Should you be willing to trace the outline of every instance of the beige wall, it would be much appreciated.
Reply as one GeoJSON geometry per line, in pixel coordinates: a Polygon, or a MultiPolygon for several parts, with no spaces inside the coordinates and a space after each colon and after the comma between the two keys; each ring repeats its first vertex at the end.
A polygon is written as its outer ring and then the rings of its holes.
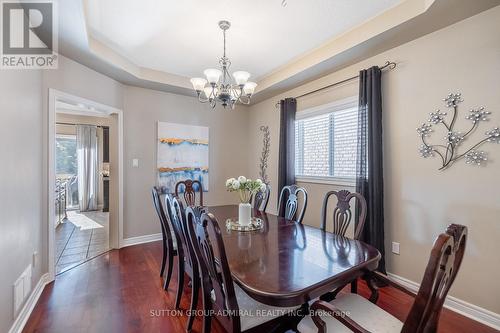
{"type": "MultiPolygon", "coordinates": [[[[58,69],[54,70],[47,70],[43,71],[42,95],[43,99],[43,120],[44,142],[48,142],[48,97],[49,89],[54,89],[120,109],[122,109],[123,103],[123,85],[108,77],[92,70],[70,59],[60,55],[58,69]]],[[[113,124],[117,124],[117,116],[113,114],[111,117],[113,120],[110,127],[110,159],[116,161],[115,168],[110,166],[110,211],[109,219],[110,221],[110,244],[113,248],[118,246],[118,238],[116,230],[118,223],[118,150],[113,148],[118,147],[118,132],[116,127],[113,131],[113,124]]],[[[48,267],[47,249],[48,243],[47,239],[48,235],[47,208],[47,201],[44,206],[43,241],[44,249],[43,253],[44,267],[48,267]]],[[[47,168],[48,162],[44,159],[44,174],[47,174],[47,168]]],[[[45,177],[43,178],[45,189],[47,186],[45,177]]],[[[47,199],[46,192],[44,194],[45,201],[47,199]]],[[[48,156],[46,150],[44,156],[48,156]]]]}
{"type": "MultiPolygon", "coordinates": [[[[438,159],[426,160],[418,155],[419,138],[415,130],[436,108],[444,109],[442,99],[450,92],[462,92],[465,101],[460,108],[460,115],[457,125],[466,130],[471,124],[463,119],[470,107],[483,105],[492,112],[491,121],[485,122],[464,146],[468,146],[483,135],[484,131],[500,125],[500,35],[492,32],[498,31],[500,19],[500,6],[337,72],[250,107],[250,150],[249,164],[255,166],[250,174],[254,176],[258,174],[257,161],[261,147],[260,125],[269,125],[271,130],[271,159],[269,165],[271,183],[276,189],[279,114],[274,105],[281,98],[294,96],[355,75],[359,69],[382,64],[387,60],[397,61],[398,69],[383,74],[384,137],[385,219],[387,263],[389,272],[420,283],[434,238],[451,222],[465,224],[469,229],[469,242],[461,270],[450,295],[500,314],[500,285],[491,282],[500,279],[497,254],[500,235],[500,146],[489,143],[482,147],[489,155],[489,166],[479,168],[470,166],[461,161],[446,171],[438,171],[438,159]],[[401,242],[401,255],[393,255],[390,251],[391,241],[401,242]]],[[[328,102],[357,93],[357,82],[329,90],[299,101],[298,110],[328,102]]],[[[319,226],[319,201],[330,186],[307,184],[311,199],[306,215],[306,223],[319,226]]],[[[274,192],[269,207],[275,209],[277,196],[274,192]]],[[[431,140],[439,141],[443,135],[436,133],[431,140]]]]}
{"type": "MultiPolygon", "coordinates": [[[[236,196],[224,190],[224,179],[246,173],[247,155],[243,148],[247,148],[248,114],[244,108],[232,110],[212,110],[208,105],[199,103],[196,98],[189,97],[122,85],[115,81],[67,58],[61,56],[58,70],[44,72],[43,87],[44,99],[48,97],[48,89],[52,88],[121,109],[124,114],[124,238],[154,234],[159,232],[158,222],[151,204],[149,188],[156,184],[156,121],[163,121],[206,126],[210,127],[210,191],[204,195],[208,204],[236,203],[236,196]],[[132,168],[132,161],[135,158],[139,159],[139,168],[132,168]]],[[[111,174],[118,174],[111,168],[111,174]]]]}
{"type": "MultiPolygon", "coordinates": [[[[272,191],[271,198],[267,210],[276,214],[278,198],[277,180],[279,131],[279,109],[275,107],[277,102],[282,98],[299,95],[308,91],[309,88],[299,88],[292,91],[259,103],[250,107],[250,147],[251,151],[249,165],[251,168],[250,173],[250,177],[257,177],[259,161],[256,157],[261,155],[263,134],[259,129],[261,125],[265,125],[269,126],[271,137],[271,148],[268,169],[268,173],[271,180],[272,191]]],[[[304,223],[320,227],[321,210],[324,196],[328,191],[335,190],[346,189],[354,191],[352,186],[331,185],[312,183],[298,182],[297,184],[305,188],[308,192],[308,205],[304,219],[304,223]]],[[[299,112],[307,109],[334,101],[351,97],[357,95],[357,83],[350,83],[330,90],[325,93],[317,94],[299,99],[297,106],[299,112]]],[[[312,90],[336,81],[321,79],[308,87],[312,90]]],[[[353,230],[349,227],[347,234],[352,236],[353,230]]]]}
{"type": "MultiPolygon", "coordinates": [[[[108,105],[121,108],[123,101],[123,85],[107,77],[64,57],[59,56],[59,69],[42,71],[28,70],[1,71],[0,80],[0,123],[7,124],[0,132],[0,142],[2,157],[0,168],[0,183],[2,187],[0,194],[0,249],[2,253],[11,253],[0,258],[1,270],[0,278],[0,332],[7,332],[14,321],[13,306],[13,284],[26,267],[33,262],[33,253],[38,252],[32,274],[32,289],[43,274],[48,272],[48,214],[47,181],[46,176],[48,172],[47,150],[48,134],[48,96],[49,88],[55,89],[99,102],[108,105]]],[[[111,158],[117,160],[117,151],[111,158]]],[[[116,147],[118,142],[109,142],[116,147]]]]}
{"type": "MultiPolygon", "coordinates": [[[[124,114],[124,238],[154,234],[159,232],[158,222],[153,210],[150,197],[150,188],[156,184],[156,121],[163,121],[206,126],[210,126],[210,191],[204,194],[207,204],[223,204],[236,202],[236,196],[224,190],[224,179],[246,173],[247,167],[247,158],[245,150],[247,146],[248,114],[244,108],[232,110],[212,110],[208,105],[199,103],[195,98],[126,86],[73,61],[61,56],[58,70],[44,71],[43,80],[44,128],[46,128],[48,91],[51,88],[121,109],[124,114]],[[139,158],[139,168],[132,168],[132,158],[139,158]]],[[[44,221],[43,244],[46,244],[48,230],[44,221]]],[[[111,167],[111,176],[119,174],[111,167]]],[[[47,258],[44,258],[44,267],[47,267],[47,258]]],[[[44,133],[46,141],[48,133],[44,133]]]]}
{"type": "Polygon", "coordinates": [[[70,94],[89,99],[115,108],[122,109],[123,103],[123,85],[120,83],[108,77],[61,55],[59,57],[58,69],[54,70],[47,70],[43,71],[43,85],[44,101],[48,99],[48,89],[51,88],[70,94]]]}
{"type": "MultiPolygon", "coordinates": [[[[2,123],[10,123],[0,132],[2,149],[0,215],[2,226],[0,249],[17,255],[3,257],[0,266],[9,268],[0,279],[0,298],[5,301],[0,304],[0,331],[7,331],[12,321],[12,283],[30,262],[33,251],[38,251],[40,261],[33,274],[33,283],[48,269],[47,246],[48,233],[46,183],[47,166],[48,90],[52,88],[124,110],[124,175],[125,179],[124,238],[159,233],[158,223],[151,206],[149,189],[156,181],[156,124],[158,120],[210,127],[210,191],[206,196],[206,204],[236,203],[236,197],[224,190],[224,179],[242,174],[258,176],[258,159],[262,145],[261,125],[270,125],[272,142],[269,172],[274,191],[269,208],[273,212],[276,206],[278,115],[274,105],[280,98],[297,95],[356,74],[359,69],[390,60],[399,62],[398,68],[384,75],[384,127],[386,224],[387,246],[393,241],[401,242],[401,256],[387,254],[387,262],[389,271],[414,281],[420,281],[432,241],[451,221],[469,226],[470,238],[462,269],[451,292],[454,296],[500,314],[500,287],[492,282],[500,279],[496,256],[499,234],[500,198],[500,146],[491,144],[483,148],[490,153],[490,166],[483,168],[474,168],[461,162],[444,172],[437,171],[437,160],[423,160],[418,155],[419,139],[414,130],[436,107],[441,107],[441,99],[450,91],[462,91],[465,99],[461,112],[473,106],[484,105],[493,112],[491,119],[474,134],[479,136],[486,129],[500,124],[500,36],[491,32],[499,31],[500,7],[494,9],[394,49],[271,99],[241,110],[212,110],[193,98],[126,86],[62,56],[57,70],[35,71],[3,71],[0,80],[2,95],[0,102],[2,123]],[[131,168],[132,158],[139,158],[139,168],[131,168]],[[28,192],[29,206],[25,201],[28,192]]],[[[356,83],[324,92],[300,101],[299,110],[356,94],[356,83]]],[[[322,196],[332,186],[304,184],[310,193],[310,202],[305,222],[318,226],[322,196]]]]}
{"type": "Polygon", "coordinates": [[[126,87],[124,95],[124,136],[125,154],[124,161],[125,167],[124,238],[159,233],[159,227],[157,218],[152,207],[150,188],[157,183],[156,162],[157,121],[203,126],[209,126],[209,192],[204,194],[204,203],[210,205],[236,203],[237,196],[226,191],[224,185],[227,178],[238,176],[247,173],[247,150],[249,146],[247,141],[248,117],[248,112],[244,109],[227,110],[221,109],[212,110],[207,104],[202,104],[195,98],[134,87],[126,87]],[[132,159],[139,159],[139,168],[132,167],[132,159]]]}
{"type": "Polygon", "coordinates": [[[7,332],[14,321],[13,306],[13,284],[21,274],[32,262],[32,256],[35,251],[39,254],[32,273],[32,290],[42,275],[46,270],[41,261],[44,240],[42,228],[43,193],[42,180],[44,175],[42,169],[42,137],[41,86],[42,76],[40,72],[28,70],[2,70],[0,76],[0,122],[2,126],[0,133],[0,150],[1,154],[0,173],[0,254],[0,265],[1,269],[0,278],[0,332],[7,332]]]}

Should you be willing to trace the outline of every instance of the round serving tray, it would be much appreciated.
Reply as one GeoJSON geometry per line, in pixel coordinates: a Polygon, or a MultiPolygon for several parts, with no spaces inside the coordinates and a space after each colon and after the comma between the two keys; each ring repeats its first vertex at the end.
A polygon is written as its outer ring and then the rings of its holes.
{"type": "Polygon", "coordinates": [[[252,217],[249,225],[240,225],[238,221],[234,219],[227,219],[226,222],[226,226],[228,230],[243,231],[254,231],[259,230],[263,228],[263,223],[262,219],[254,217],[252,217]]]}

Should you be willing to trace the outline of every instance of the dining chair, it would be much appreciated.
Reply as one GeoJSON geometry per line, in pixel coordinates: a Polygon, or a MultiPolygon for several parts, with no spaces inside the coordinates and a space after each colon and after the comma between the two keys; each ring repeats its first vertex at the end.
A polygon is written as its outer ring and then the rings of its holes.
{"type": "Polygon", "coordinates": [[[173,261],[174,257],[177,256],[177,245],[172,236],[172,232],[165,213],[164,206],[162,203],[161,196],[165,195],[166,191],[165,187],[160,187],[154,186],[152,190],[152,196],[154,207],[159,219],[161,228],[162,236],[162,246],[163,250],[162,261],[160,272],[160,276],[163,277],[166,269],[167,271],[164,283],[164,289],[167,290],[169,285],[170,280],[172,275],[173,261]]]}
{"type": "Polygon", "coordinates": [[[177,244],[177,265],[178,279],[176,296],[175,301],[175,309],[179,309],[181,299],[184,288],[184,277],[186,273],[191,280],[191,285],[192,289],[191,294],[191,300],[190,309],[187,327],[187,331],[191,330],[194,319],[195,310],[197,304],[200,285],[198,265],[190,244],[188,240],[187,235],[185,212],[181,202],[170,194],[165,195],[165,205],[168,216],[177,244]]]}
{"type": "MultiPolygon", "coordinates": [[[[467,228],[461,225],[451,224],[444,233],[440,234],[434,243],[422,282],[406,320],[402,322],[366,299],[356,294],[343,294],[331,302],[317,301],[311,306],[311,315],[304,318],[298,325],[299,332],[304,333],[317,332],[321,333],[332,332],[379,332],[428,333],[437,332],[440,314],[447,294],[456,276],[461,264],[466,246],[467,228]]],[[[406,289],[401,286],[397,288],[406,289]]]]}
{"type": "MultiPolygon", "coordinates": [[[[250,297],[233,281],[229,267],[221,231],[215,217],[211,214],[203,213],[200,220],[195,220],[197,207],[188,207],[186,211],[187,223],[191,243],[200,268],[201,284],[203,299],[203,310],[212,314],[228,333],[239,332],[268,332],[287,327],[291,325],[292,320],[287,320],[287,316],[291,316],[294,310],[301,309],[297,307],[274,307],[259,302],[250,297]]],[[[212,315],[204,315],[203,320],[203,333],[210,333],[212,315]]]]}
{"type": "Polygon", "coordinates": [[[185,179],[187,180],[177,182],[175,186],[175,196],[180,199],[180,190],[182,185],[184,187],[184,191],[183,196],[186,206],[196,206],[196,193],[195,186],[197,187],[199,194],[199,206],[203,206],[203,190],[202,183],[197,180],[185,179]]]}
{"type": "Polygon", "coordinates": [[[307,193],[305,189],[296,185],[289,185],[283,187],[280,193],[278,209],[278,216],[283,217],[289,220],[295,220],[299,223],[303,223],[302,222],[307,206],[307,193]],[[298,215],[298,219],[295,219],[298,211],[299,200],[298,197],[299,193],[303,193],[302,206],[298,215]]]}
{"type": "Polygon", "coordinates": [[[270,185],[267,185],[265,190],[263,191],[259,191],[254,195],[253,200],[253,208],[261,212],[265,212],[266,209],[269,201],[271,190],[271,189],[270,185]]]}
{"type": "MultiPolygon", "coordinates": [[[[351,209],[351,200],[357,201],[360,213],[357,225],[355,226],[354,239],[359,240],[365,223],[367,211],[367,204],[365,198],[360,194],[355,192],[351,192],[347,190],[342,190],[340,191],[330,191],[326,193],[323,202],[321,218],[321,230],[326,231],[327,225],[328,205],[330,197],[335,196],[337,200],[337,203],[333,211],[333,233],[344,237],[347,230],[353,219],[353,212],[351,209]]],[[[351,292],[356,293],[357,291],[357,280],[351,281],[351,292]]],[[[333,296],[344,287],[340,287],[332,294],[333,296]]]]}

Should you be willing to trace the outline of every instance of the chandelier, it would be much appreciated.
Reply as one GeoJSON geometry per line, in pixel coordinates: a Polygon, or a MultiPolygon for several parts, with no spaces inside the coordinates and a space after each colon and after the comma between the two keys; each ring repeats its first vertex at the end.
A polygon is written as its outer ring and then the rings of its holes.
{"type": "Polygon", "coordinates": [[[256,83],[248,81],[250,73],[243,71],[237,71],[232,73],[232,77],[229,73],[229,69],[231,62],[226,55],[226,32],[230,27],[230,21],[220,21],[218,24],[223,33],[224,45],[224,51],[223,56],[219,61],[221,69],[207,69],[203,72],[206,78],[193,78],[190,80],[197,94],[199,101],[203,103],[209,102],[214,109],[218,102],[225,108],[228,106],[233,110],[236,103],[249,104],[252,95],[257,85],[256,83]]]}

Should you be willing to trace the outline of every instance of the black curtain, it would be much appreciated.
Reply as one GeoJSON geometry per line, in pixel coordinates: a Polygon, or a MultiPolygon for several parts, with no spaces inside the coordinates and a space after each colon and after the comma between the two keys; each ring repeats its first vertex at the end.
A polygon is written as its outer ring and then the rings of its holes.
{"type": "Polygon", "coordinates": [[[382,256],[378,270],[385,274],[384,226],[383,159],[382,128],[382,107],[381,84],[381,69],[375,66],[365,70],[360,71],[359,80],[358,142],[357,152],[358,152],[356,167],[356,191],[362,194],[367,202],[367,216],[361,238],[365,242],[377,248],[380,252],[382,256]]]}
{"type": "Polygon", "coordinates": [[[296,98],[287,98],[280,101],[280,126],[279,149],[278,183],[278,201],[279,199],[279,194],[284,186],[294,184],[295,182],[295,127],[296,105],[296,98]]]}

